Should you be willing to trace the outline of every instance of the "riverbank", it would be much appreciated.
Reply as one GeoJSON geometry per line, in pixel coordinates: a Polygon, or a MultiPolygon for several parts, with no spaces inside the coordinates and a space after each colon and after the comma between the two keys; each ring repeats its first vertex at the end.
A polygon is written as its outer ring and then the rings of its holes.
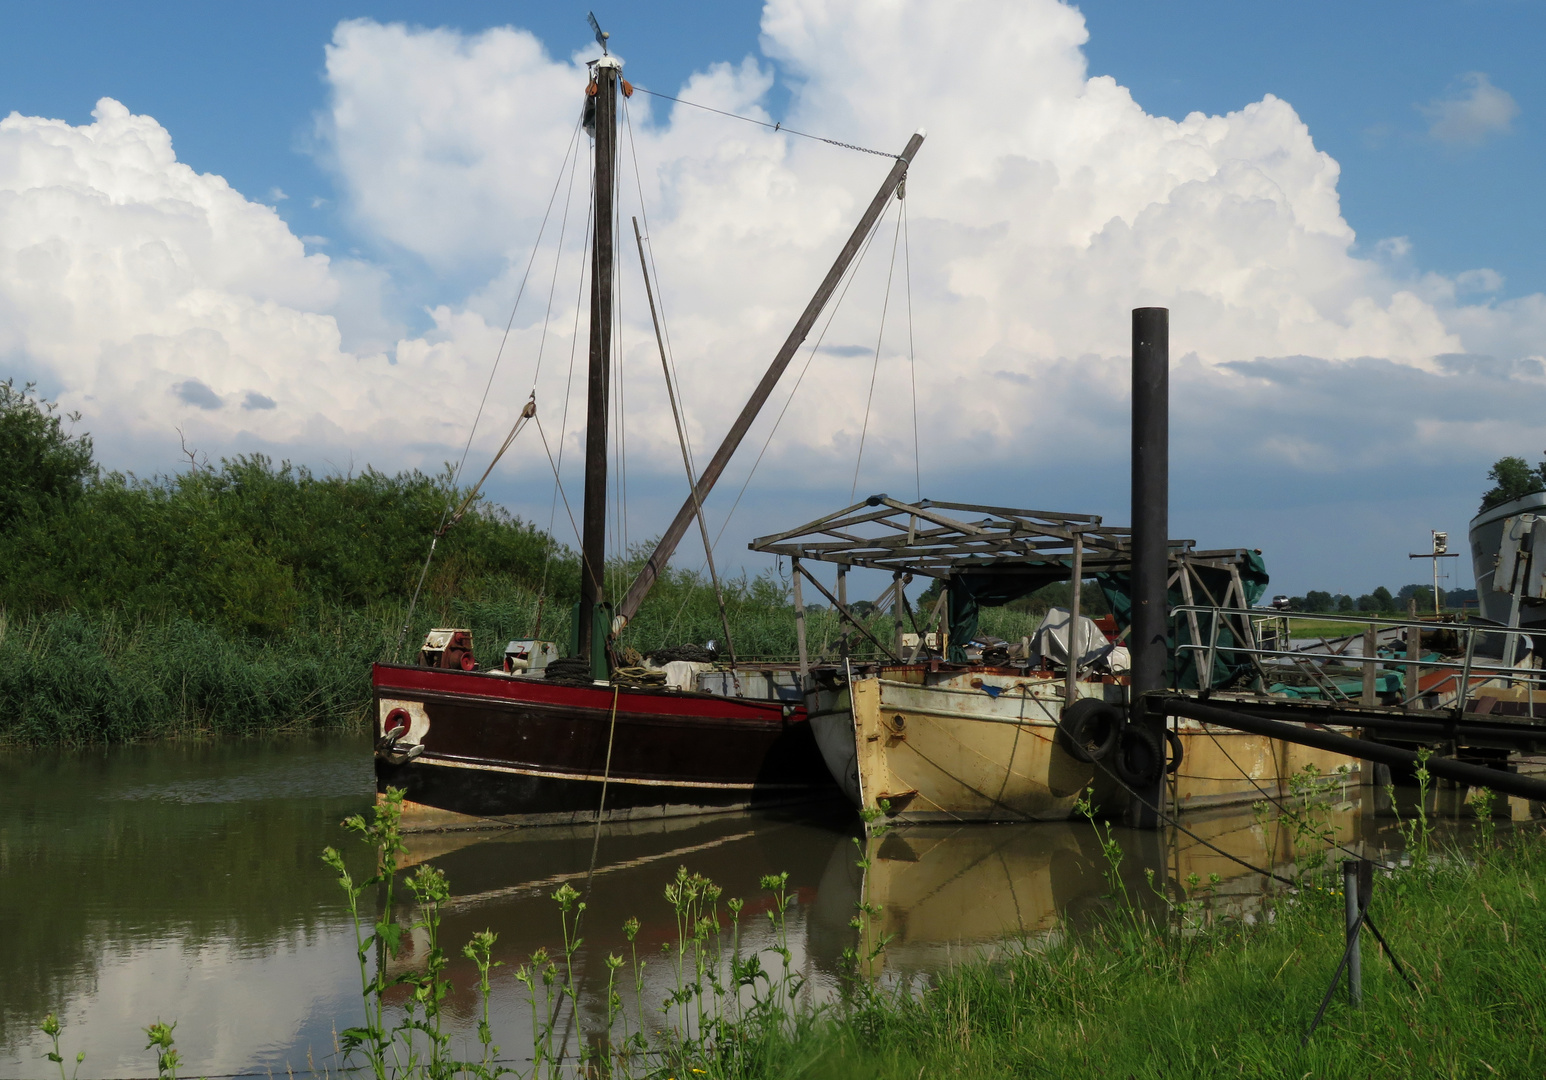
{"type": "Polygon", "coordinates": [[[1345,946],[1341,893],[1312,889],[1266,908],[1266,919],[1218,918],[1208,925],[1132,923],[1114,909],[1102,925],[1047,945],[1009,945],[993,961],[964,964],[936,978],[921,995],[887,997],[787,1049],[787,1075],[893,1077],[1282,1077],[1539,1076],[1546,1073],[1546,912],[1538,899],[1546,887],[1546,834],[1532,825],[1472,865],[1446,858],[1378,879],[1370,912],[1418,989],[1404,984],[1367,934],[1363,938],[1364,1006],[1354,1010],[1339,986],[1320,1028],[1300,1047],[1345,946]]]}
{"type": "MultiPolygon", "coordinates": [[[[1282,860],[1290,847],[1303,867],[1315,863],[1327,830],[1400,870],[1378,880],[1370,913],[1418,987],[1414,994],[1364,936],[1365,1009],[1353,1013],[1340,987],[1307,1049],[1298,1049],[1341,954],[1343,934],[1335,871],[1288,892],[1223,859],[1209,861],[1184,834],[1108,831],[1084,821],[959,829],[901,829],[854,848],[854,821],[726,815],[600,832],[585,828],[442,837],[409,851],[391,905],[374,885],[360,893],[360,934],[386,929],[406,946],[384,970],[388,986],[364,995],[347,905],[315,855],[325,844],[340,848],[358,883],[382,855],[336,826],[371,790],[353,743],[317,743],[315,759],[295,741],[192,744],[53,756],[46,776],[31,768],[11,774],[16,824],[3,831],[15,867],[0,903],[23,933],[0,1014],[33,1030],[48,1009],[67,1017],[63,1054],[86,1050],[90,1075],[144,1075],[144,1024],[172,1019],[189,1076],[250,1070],[337,1075],[340,1032],[380,1013],[387,1076],[475,1075],[484,1057],[480,1019],[492,1015],[490,1059],[530,1077],[587,1076],[637,1077],[1198,1076],[1541,1075],[1545,842],[1539,823],[1497,826],[1506,839],[1496,846],[1471,814],[1429,825],[1410,817],[1416,791],[1398,791],[1403,818],[1313,801],[1284,814],[1191,822],[1248,861],[1293,876],[1282,860]],[[883,908],[871,924],[899,932],[875,959],[876,983],[858,973],[868,947],[848,924],[863,906],[883,908]],[[463,947],[489,932],[489,985],[463,947]],[[220,977],[189,982],[179,972],[222,956],[220,977]],[[126,1015],[120,994],[126,985],[155,987],[126,1015]],[[408,993],[435,1005],[403,1029],[408,993]],[[1224,881],[1178,879],[1187,866],[1219,869],[1224,881]],[[99,794],[83,802],[70,795],[89,776],[99,794]],[[280,979],[290,995],[253,994],[280,979]],[[423,887],[426,904],[415,904],[406,877],[423,887]],[[430,1029],[447,1039],[436,1052],[425,1041],[430,1029]]],[[[0,1055],[19,1076],[49,1047],[0,1022],[0,1055]]]]}

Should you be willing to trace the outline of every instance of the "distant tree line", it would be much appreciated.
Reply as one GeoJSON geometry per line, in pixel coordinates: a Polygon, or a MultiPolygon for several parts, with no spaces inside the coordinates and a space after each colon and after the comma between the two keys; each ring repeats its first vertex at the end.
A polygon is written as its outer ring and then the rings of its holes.
{"type": "MultiPolygon", "coordinates": [[[[1293,611],[1313,613],[1405,613],[1414,600],[1419,613],[1434,611],[1434,601],[1432,587],[1426,584],[1407,584],[1394,593],[1383,586],[1357,597],[1346,594],[1312,590],[1303,595],[1288,598],[1290,607],[1293,611]]],[[[1441,598],[1446,608],[1475,603],[1477,598],[1475,589],[1443,590],[1441,598]]]]}

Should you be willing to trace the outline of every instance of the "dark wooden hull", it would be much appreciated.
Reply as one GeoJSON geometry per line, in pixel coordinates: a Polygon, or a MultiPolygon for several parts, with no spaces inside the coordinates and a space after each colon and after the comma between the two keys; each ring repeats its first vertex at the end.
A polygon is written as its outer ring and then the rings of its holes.
{"type": "Polygon", "coordinates": [[[480,823],[537,824],[595,821],[605,787],[605,820],[718,812],[817,801],[839,796],[815,743],[803,705],[650,689],[566,686],[533,679],[414,666],[377,664],[373,670],[376,735],[381,736],[384,718],[395,708],[410,709],[416,720],[407,742],[423,744],[418,758],[397,765],[378,754],[376,768],[378,792],[389,786],[403,788],[410,803],[455,815],[440,820],[440,827],[468,827],[480,823]]]}

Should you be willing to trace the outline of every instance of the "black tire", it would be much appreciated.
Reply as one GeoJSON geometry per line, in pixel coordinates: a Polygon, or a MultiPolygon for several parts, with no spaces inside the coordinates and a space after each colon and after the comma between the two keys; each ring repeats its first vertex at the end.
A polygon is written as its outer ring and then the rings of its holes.
{"type": "Polygon", "coordinates": [[[1084,763],[1097,763],[1109,757],[1117,745],[1119,735],[1124,723],[1123,711],[1117,706],[1092,698],[1081,698],[1063,710],[1058,725],[1056,737],[1058,744],[1073,757],[1084,763]]]}
{"type": "Polygon", "coordinates": [[[1151,785],[1162,776],[1165,768],[1165,758],[1160,737],[1146,727],[1129,723],[1121,727],[1112,764],[1114,772],[1122,782],[1131,788],[1142,789],[1151,785]]]}
{"type": "Polygon", "coordinates": [[[1184,749],[1178,733],[1172,729],[1166,728],[1165,733],[1167,748],[1169,752],[1165,768],[1166,775],[1176,774],[1181,764],[1184,756],[1184,749]]]}

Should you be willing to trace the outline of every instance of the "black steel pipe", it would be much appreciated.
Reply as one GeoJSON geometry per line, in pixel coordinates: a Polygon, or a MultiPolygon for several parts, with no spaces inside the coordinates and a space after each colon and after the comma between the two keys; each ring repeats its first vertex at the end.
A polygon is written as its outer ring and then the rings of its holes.
{"type": "MultiPolygon", "coordinates": [[[[1160,694],[1147,696],[1141,703],[1153,717],[1181,716],[1207,723],[1389,765],[1414,768],[1421,764],[1416,753],[1380,743],[1202,704],[1187,698],[1160,694]]],[[[1546,802],[1546,781],[1463,762],[1443,756],[1430,756],[1424,765],[1432,775],[1505,794],[1546,802]]]]}
{"type": "Polygon", "coordinates": [[[1306,707],[1285,707],[1250,701],[1230,701],[1229,706],[1249,715],[1288,722],[1342,725],[1409,735],[1419,739],[1457,739],[1463,742],[1470,737],[1514,742],[1524,747],[1546,742],[1546,726],[1535,724],[1489,724],[1468,718],[1457,720],[1450,716],[1428,712],[1409,716],[1343,711],[1333,708],[1312,710],[1306,707]]]}
{"type": "MultiPolygon", "coordinates": [[[[1131,619],[1128,641],[1131,657],[1131,682],[1135,704],[1133,721],[1151,728],[1157,737],[1163,738],[1164,717],[1145,716],[1135,705],[1141,694],[1165,689],[1168,663],[1166,602],[1168,562],[1168,308],[1136,308],[1132,312],[1131,519],[1132,528],[1131,619]]],[[[1158,828],[1157,812],[1137,802],[1132,823],[1139,827],[1158,828]]],[[[1162,804],[1163,777],[1138,794],[1154,808],[1162,804]]]]}

